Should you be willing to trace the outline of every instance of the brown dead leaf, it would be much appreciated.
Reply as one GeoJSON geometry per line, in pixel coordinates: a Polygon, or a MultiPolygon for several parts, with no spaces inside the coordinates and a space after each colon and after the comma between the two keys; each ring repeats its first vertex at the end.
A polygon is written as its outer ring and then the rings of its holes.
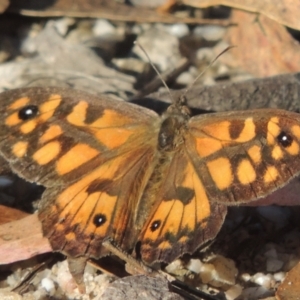
{"type": "Polygon", "coordinates": [[[300,1],[286,0],[277,1],[269,0],[262,0],[258,1],[254,0],[197,0],[181,0],[182,3],[195,7],[203,8],[211,6],[223,5],[257,13],[260,13],[282,24],[295,29],[300,30],[300,1]]]}
{"type": "Polygon", "coordinates": [[[110,0],[100,0],[96,1],[92,0],[43,0],[35,1],[11,0],[11,3],[7,11],[29,16],[50,17],[68,16],[73,17],[106,18],[104,19],[119,21],[146,22],[152,22],[175,23],[179,22],[195,24],[216,24],[225,26],[229,25],[228,20],[218,20],[204,19],[185,17],[178,17],[171,14],[163,13],[144,7],[136,7],[110,0]]]}
{"type": "Polygon", "coordinates": [[[3,224],[17,220],[21,219],[29,215],[28,214],[28,213],[9,207],[1,205],[0,206],[0,225],[3,224]]]}
{"type": "Polygon", "coordinates": [[[230,45],[236,45],[237,47],[232,49],[229,54],[233,56],[240,66],[254,75],[259,77],[270,76],[282,73],[297,72],[300,68],[300,45],[287,31],[285,27],[262,15],[258,18],[255,14],[245,12],[238,10],[233,10],[232,13],[231,21],[238,24],[238,26],[229,28],[227,34],[226,39],[230,45]]]}
{"type": "Polygon", "coordinates": [[[289,271],[285,279],[282,284],[278,287],[276,294],[276,299],[279,300],[299,300],[300,298],[300,262],[290,271],[289,271]]]}
{"type": "Polygon", "coordinates": [[[36,214],[33,214],[19,220],[0,225],[0,264],[7,264],[22,260],[28,259],[36,255],[53,251],[47,239],[43,237],[42,232],[41,225],[36,214]]]}

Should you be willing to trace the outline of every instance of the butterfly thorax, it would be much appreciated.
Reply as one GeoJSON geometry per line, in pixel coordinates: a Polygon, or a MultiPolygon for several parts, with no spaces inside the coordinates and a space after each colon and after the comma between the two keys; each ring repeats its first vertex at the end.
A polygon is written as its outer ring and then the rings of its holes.
{"type": "Polygon", "coordinates": [[[190,111],[187,106],[180,103],[175,103],[172,105],[170,105],[166,112],[163,116],[163,122],[162,122],[158,137],[158,150],[167,152],[175,150],[179,145],[183,143],[181,131],[186,128],[186,124],[190,117],[190,111]]]}

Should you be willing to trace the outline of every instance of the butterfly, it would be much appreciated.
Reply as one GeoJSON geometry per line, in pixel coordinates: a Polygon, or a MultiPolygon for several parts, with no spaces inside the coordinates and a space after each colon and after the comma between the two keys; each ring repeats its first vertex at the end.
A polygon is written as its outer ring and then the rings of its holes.
{"type": "Polygon", "coordinates": [[[144,262],[149,265],[158,261],[170,262],[185,253],[192,254],[202,245],[216,236],[222,226],[228,205],[238,205],[263,197],[287,183],[300,172],[300,114],[274,109],[267,109],[209,114],[192,117],[183,97],[174,101],[162,116],[158,116],[154,111],[126,102],[115,100],[105,96],[95,96],[71,89],[50,87],[32,87],[7,91],[0,94],[1,111],[0,132],[0,155],[7,161],[14,172],[28,181],[35,182],[46,187],[41,200],[38,214],[44,234],[49,240],[54,250],[68,255],[70,270],[79,285],[87,258],[99,258],[110,253],[101,243],[109,236],[125,251],[133,251],[144,262]],[[76,260],[80,267],[73,267],[76,260]]]}

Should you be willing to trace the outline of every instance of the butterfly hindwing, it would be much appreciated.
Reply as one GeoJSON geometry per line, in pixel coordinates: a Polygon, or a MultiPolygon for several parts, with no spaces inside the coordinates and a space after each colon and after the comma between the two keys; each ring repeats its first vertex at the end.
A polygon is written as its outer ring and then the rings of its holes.
{"type": "Polygon", "coordinates": [[[220,229],[224,220],[226,213],[226,207],[220,204],[210,202],[201,178],[183,146],[174,156],[170,164],[164,173],[163,179],[159,188],[156,192],[155,202],[155,206],[146,223],[141,233],[140,239],[141,243],[140,252],[143,260],[149,263],[156,261],[161,261],[170,262],[187,252],[191,254],[202,244],[214,238],[220,229]]]}

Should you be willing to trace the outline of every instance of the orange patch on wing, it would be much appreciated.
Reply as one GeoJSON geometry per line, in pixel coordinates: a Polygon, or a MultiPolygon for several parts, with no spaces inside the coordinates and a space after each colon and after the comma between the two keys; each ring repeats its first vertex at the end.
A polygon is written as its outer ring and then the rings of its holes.
{"type": "Polygon", "coordinates": [[[293,125],[291,129],[292,133],[299,139],[300,139],[300,126],[298,125],[293,125]]]}
{"type": "Polygon", "coordinates": [[[16,157],[20,158],[24,156],[27,152],[28,146],[28,142],[21,141],[16,143],[12,146],[12,152],[16,157]]]}
{"type": "Polygon", "coordinates": [[[197,173],[196,173],[192,164],[188,163],[185,170],[185,177],[183,182],[183,186],[193,189],[195,193],[194,199],[191,199],[190,203],[184,206],[184,213],[182,221],[182,227],[187,227],[192,230],[194,230],[197,223],[201,222],[210,216],[211,213],[209,201],[204,187],[197,173]]]}
{"type": "Polygon", "coordinates": [[[217,139],[224,141],[230,141],[232,140],[230,136],[229,129],[231,124],[230,121],[224,121],[222,122],[214,123],[210,125],[206,126],[203,127],[202,131],[206,134],[217,139]]]}
{"type": "Polygon", "coordinates": [[[14,113],[9,116],[5,119],[5,125],[10,126],[8,127],[14,126],[22,122],[22,121],[19,117],[18,113],[16,113],[18,112],[14,113]]]}
{"type": "Polygon", "coordinates": [[[56,108],[58,107],[62,100],[61,96],[59,95],[54,94],[50,96],[48,100],[39,106],[39,110],[40,114],[38,118],[39,120],[39,122],[44,122],[51,118],[52,117],[54,113],[56,108]]]}
{"type": "Polygon", "coordinates": [[[39,143],[44,143],[57,137],[63,133],[63,132],[60,126],[58,125],[51,125],[46,131],[39,139],[39,143]]]}
{"type": "Polygon", "coordinates": [[[254,163],[257,164],[261,163],[262,159],[261,152],[261,147],[256,145],[252,146],[252,147],[248,149],[248,152],[247,150],[249,156],[254,163]]]}
{"type": "Polygon", "coordinates": [[[42,147],[33,154],[33,159],[40,165],[44,165],[55,159],[58,155],[60,153],[61,149],[60,143],[56,141],[52,141],[54,142],[50,142],[42,147]]]}
{"type": "Polygon", "coordinates": [[[270,119],[267,126],[267,141],[269,145],[273,145],[275,142],[275,136],[276,138],[279,134],[281,130],[278,124],[279,120],[279,118],[278,117],[274,117],[270,119]]]}
{"type": "Polygon", "coordinates": [[[113,128],[104,128],[106,129],[98,130],[92,130],[94,133],[97,139],[103,144],[110,149],[114,149],[119,147],[124,144],[133,133],[132,131],[125,129],[117,128],[119,129],[113,128]]]}
{"type": "Polygon", "coordinates": [[[222,157],[221,157],[214,160],[207,162],[207,166],[211,175],[212,178],[217,187],[221,190],[228,188],[231,184],[233,180],[233,176],[232,171],[231,164],[228,158],[222,157]]]}
{"type": "Polygon", "coordinates": [[[275,145],[273,149],[272,148],[272,152],[271,155],[273,159],[278,160],[282,159],[283,157],[283,152],[281,148],[279,147],[281,146],[275,145]]]}
{"type": "Polygon", "coordinates": [[[163,241],[156,247],[162,250],[163,251],[167,249],[168,249],[172,248],[172,244],[167,240],[163,241]]]}
{"type": "Polygon", "coordinates": [[[31,132],[36,128],[37,124],[36,118],[32,120],[28,121],[22,125],[21,124],[20,130],[23,134],[27,134],[31,132]]]}
{"type": "Polygon", "coordinates": [[[189,239],[187,236],[183,236],[177,241],[182,244],[186,243],[189,239]]]}
{"type": "Polygon", "coordinates": [[[196,148],[197,152],[200,156],[201,157],[205,157],[210,155],[221,149],[222,149],[222,143],[216,139],[210,138],[204,137],[206,138],[196,138],[196,148]]]}
{"type": "Polygon", "coordinates": [[[278,171],[275,166],[268,166],[265,172],[264,177],[264,182],[267,183],[274,182],[277,178],[279,175],[278,171]]]}
{"type": "Polygon", "coordinates": [[[65,235],[66,240],[69,241],[73,241],[77,238],[76,237],[74,232],[69,232],[69,233],[65,235]]]}
{"type": "Polygon", "coordinates": [[[86,144],[78,144],[73,147],[59,159],[56,165],[56,170],[58,174],[63,175],[70,172],[85,163],[92,159],[99,154],[99,151],[93,148],[86,144]]]}
{"type": "Polygon", "coordinates": [[[299,153],[299,144],[295,141],[293,141],[291,145],[288,147],[284,149],[290,154],[293,155],[298,155],[299,153]]]}
{"type": "Polygon", "coordinates": [[[163,226],[161,231],[159,227],[158,231],[162,236],[167,233],[172,233],[177,236],[179,230],[180,222],[178,222],[178,217],[181,217],[183,214],[183,207],[184,209],[182,202],[178,200],[172,200],[174,201],[169,201],[173,204],[172,205],[170,209],[169,215],[167,215],[165,219],[162,219],[163,226]]]}
{"type": "Polygon", "coordinates": [[[86,112],[88,107],[88,103],[84,101],[80,101],[77,105],[74,106],[72,111],[67,117],[68,122],[74,125],[79,126],[85,126],[86,124],[84,123],[86,116],[86,112]]]}
{"type": "MultiPolygon", "coordinates": [[[[90,128],[100,128],[115,127],[119,127],[132,123],[132,119],[119,113],[118,112],[111,109],[105,109],[100,117],[92,123],[88,124],[90,128]]],[[[75,107],[74,105],[73,111],[67,116],[67,120],[72,124],[79,126],[88,126],[85,122],[87,111],[89,104],[85,101],[80,101],[75,107]]]]}
{"type": "Polygon", "coordinates": [[[241,142],[246,142],[252,140],[256,135],[255,131],[256,127],[253,121],[253,118],[247,118],[244,122],[244,127],[240,134],[239,134],[238,138],[234,139],[234,141],[241,142]]]}
{"type": "Polygon", "coordinates": [[[30,103],[30,98],[26,97],[21,97],[23,98],[20,98],[14,101],[8,108],[8,109],[13,110],[21,108],[26,105],[27,105],[29,101],[30,103]]]}
{"type": "Polygon", "coordinates": [[[94,233],[99,236],[104,235],[109,228],[118,196],[113,195],[113,196],[101,191],[96,191],[90,194],[87,192],[88,188],[93,181],[100,178],[114,178],[115,174],[124,158],[116,158],[113,162],[109,162],[102,165],[98,168],[85,176],[70,186],[61,193],[57,199],[57,204],[60,208],[61,211],[60,216],[61,219],[68,218],[68,216],[77,216],[72,223],[74,225],[78,223],[85,227],[85,233],[94,233]],[[94,218],[98,214],[103,214],[107,220],[103,224],[98,227],[97,228],[93,222],[94,218]]]}
{"type": "MultiPolygon", "coordinates": [[[[58,198],[57,203],[60,207],[64,207],[68,205],[71,200],[75,198],[78,194],[83,193],[89,187],[91,182],[96,179],[103,178],[108,178],[112,179],[115,177],[115,173],[118,171],[120,164],[124,161],[124,157],[116,157],[113,161],[109,161],[105,163],[90,173],[85,175],[84,177],[63,191],[58,198]]],[[[108,201],[106,205],[110,205],[108,201]]]]}
{"type": "Polygon", "coordinates": [[[237,176],[239,181],[244,185],[252,183],[256,178],[256,174],[255,170],[252,165],[250,161],[246,159],[243,159],[238,166],[237,171],[237,176]]]}

